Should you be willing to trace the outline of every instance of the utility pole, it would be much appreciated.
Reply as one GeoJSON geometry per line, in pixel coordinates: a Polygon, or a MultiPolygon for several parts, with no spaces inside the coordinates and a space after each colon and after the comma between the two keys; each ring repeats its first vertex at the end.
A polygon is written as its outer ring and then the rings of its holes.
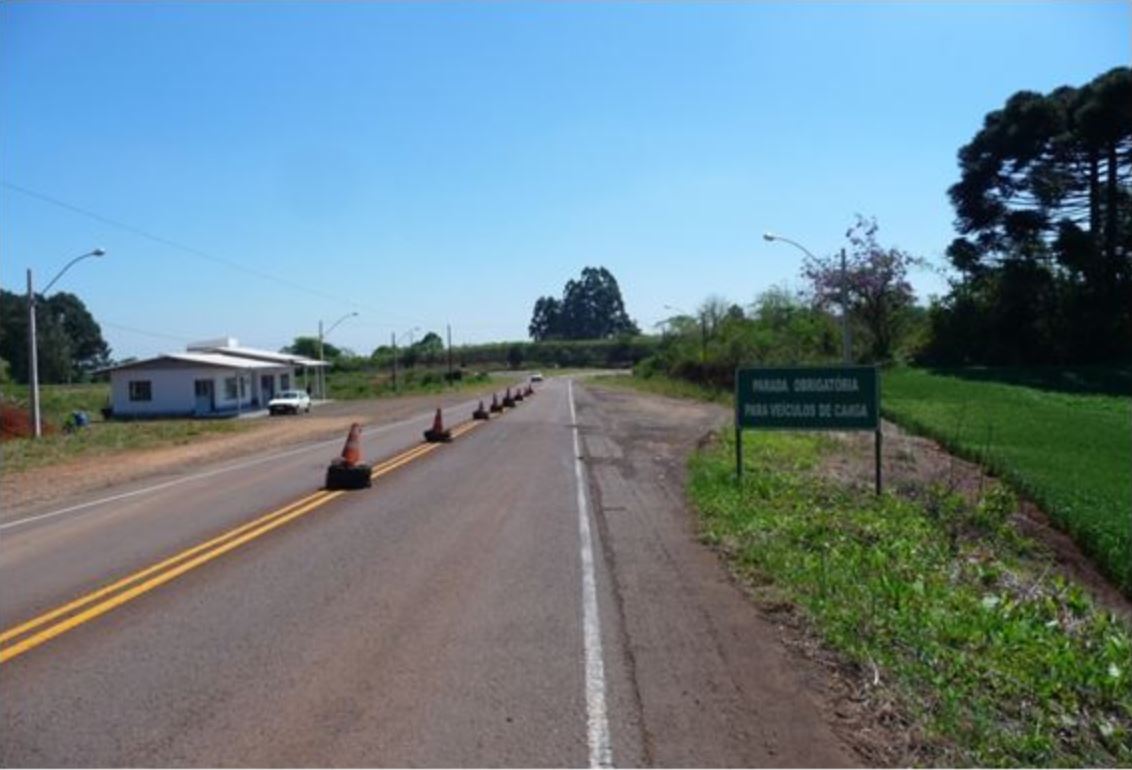
{"type": "MultiPolygon", "coordinates": [[[[323,353],[323,323],[320,318],[318,332],[318,352],[320,364],[324,362],[323,353]]],[[[325,366],[319,366],[318,382],[319,394],[320,399],[324,398],[323,394],[325,386],[324,373],[325,366]]]]}
{"type": "Polygon", "coordinates": [[[849,325],[849,315],[847,295],[847,265],[845,248],[840,249],[840,302],[842,310],[842,332],[843,362],[847,365],[852,364],[852,350],[851,333],[849,325]]]}
{"type": "Polygon", "coordinates": [[[447,324],[447,345],[448,349],[447,353],[448,365],[448,379],[450,383],[452,381],[453,367],[452,349],[451,332],[451,328],[450,324],[447,324]]]}
{"type": "Polygon", "coordinates": [[[392,381],[395,394],[398,390],[397,377],[397,354],[396,331],[391,332],[392,360],[392,381]]]}
{"type": "Polygon", "coordinates": [[[29,379],[31,402],[30,416],[33,428],[33,434],[36,439],[41,437],[40,405],[38,381],[38,368],[35,299],[33,284],[32,270],[27,268],[27,289],[29,318],[28,323],[29,355],[29,379]]]}
{"type": "Polygon", "coordinates": [[[701,319],[701,363],[706,363],[706,350],[708,333],[707,332],[707,316],[706,311],[701,313],[700,321],[701,319]]]}

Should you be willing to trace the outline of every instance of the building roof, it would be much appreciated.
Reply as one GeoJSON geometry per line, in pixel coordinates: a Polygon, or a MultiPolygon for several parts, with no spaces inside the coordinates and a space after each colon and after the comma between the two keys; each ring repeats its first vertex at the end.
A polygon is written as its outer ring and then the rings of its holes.
{"type": "Polygon", "coordinates": [[[282,364],[292,364],[312,368],[330,366],[327,362],[320,361],[295,354],[270,351],[232,345],[232,346],[200,347],[193,346],[189,348],[194,353],[214,353],[282,364]]]}
{"type": "Polygon", "coordinates": [[[107,373],[120,370],[145,368],[162,361],[171,361],[238,370],[262,369],[267,365],[283,366],[288,362],[270,362],[243,357],[226,355],[215,353],[194,352],[162,354],[148,359],[135,361],[96,370],[95,374],[107,373]]]}
{"type": "Polygon", "coordinates": [[[222,337],[188,344],[185,353],[166,353],[150,358],[95,370],[95,374],[106,373],[128,368],[139,368],[161,362],[179,362],[234,369],[260,369],[270,366],[301,366],[307,368],[329,367],[329,363],[299,355],[240,346],[235,337],[222,337]]]}

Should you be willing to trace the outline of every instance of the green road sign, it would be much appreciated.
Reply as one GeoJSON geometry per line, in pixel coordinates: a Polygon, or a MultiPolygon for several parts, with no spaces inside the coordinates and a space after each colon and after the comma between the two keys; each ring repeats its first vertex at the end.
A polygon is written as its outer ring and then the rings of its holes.
{"type": "Polygon", "coordinates": [[[832,431],[877,430],[879,426],[879,391],[876,367],[858,366],[835,367],[762,367],[736,370],[736,428],[794,430],[828,430],[832,431]]]}

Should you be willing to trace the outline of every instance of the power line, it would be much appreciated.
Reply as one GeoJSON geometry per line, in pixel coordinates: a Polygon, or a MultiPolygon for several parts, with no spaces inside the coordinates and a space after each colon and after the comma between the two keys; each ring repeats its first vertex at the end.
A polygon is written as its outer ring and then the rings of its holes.
{"type": "Polygon", "coordinates": [[[6,181],[0,181],[0,186],[38,200],[81,215],[163,245],[230,268],[252,276],[267,280],[300,292],[348,305],[381,315],[403,318],[410,323],[426,323],[417,319],[413,319],[382,311],[367,305],[286,279],[239,263],[172,240],[135,226],[63,201],[46,194],[6,181]]]}
{"type": "Polygon", "coordinates": [[[104,326],[126,332],[159,339],[164,339],[184,343],[188,343],[192,342],[191,338],[153,331],[139,329],[134,327],[113,322],[103,320],[98,322],[100,326],[104,326]]]}

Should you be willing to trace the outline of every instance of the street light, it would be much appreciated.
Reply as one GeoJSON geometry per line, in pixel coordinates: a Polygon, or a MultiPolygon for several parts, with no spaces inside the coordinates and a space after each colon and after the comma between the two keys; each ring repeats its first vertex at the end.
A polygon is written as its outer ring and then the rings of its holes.
{"type": "MultiPolygon", "coordinates": [[[[33,277],[31,268],[27,268],[27,291],[29,320],[28,324],[29,344],[29,367],[30,413],[34,438],[40,438],[42,434],[38,380],[38,366],[36,320],[35,308],[36,304],[35,294],[33,288],[33,277]]],[[[46,296],[47,292],[62,276],[71,266],[88,257],[103,257],[106,252],[100,248],[96,248],[73,259],[64,266],[47,285],[42,292],[46,296]]]]}
{"type": "MultiPolygon", "coordinates": [[[[843,363],[852,364],[852,352],[851,334],[848,319],[847,284],[846,251],[843,247],[840,251],[840,302],[842,310],[841,324],[842,331],[843,363]]],[[[763,237],[767,242],[782,241],[794,246],[803,252],[816,262],[817,258],[807,249],[799,243],[786,237],[769,232],[764,232],[763,237]]]]}
{"type": "MultiPolygon", "coordinates": [[[[701,363],[706,362],[707,327],[706,322],[706,312],[700,312],[701,336],[701,363]]],[[[663,308],[680,313],[685,316],[692,317],[692,314],[680,308],[669,305],[664,305],[663,308]]]]}
{"type": "Polygon", "coordinates": [[[408,336],[412,339],[412,335],[417,331],[419,331],[419,327],[413,327],[403,334],[398,336],[395,332],[391,333],[393,359],[393,373],[392,375],[394,390],[398,392],[397,375],[397,343],[399,339],[408,336]]]}
{"type": "MultiPolygon", "coordinates": [[[[357,316],[358,312],[350,312],[340,318],[331,325],[324,333],[322,319],[319,320],[318,353],[320,362],[324,362],[323,349],[323,344],[324,336],[328,336],[330,332],[346,319],[357,316]]],[[[321,366],[319,370],[319,392],[321,400],[326,400],[325,366],[321,366]]]]}

